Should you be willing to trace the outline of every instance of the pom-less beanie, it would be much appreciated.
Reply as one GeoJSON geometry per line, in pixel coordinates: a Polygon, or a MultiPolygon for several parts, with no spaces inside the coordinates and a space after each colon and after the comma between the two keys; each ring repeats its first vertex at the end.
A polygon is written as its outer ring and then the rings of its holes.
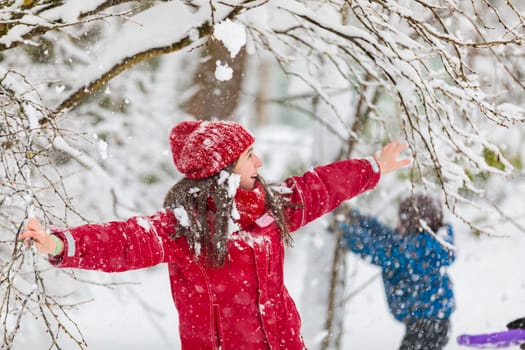
{"type": "Polygon", "coordinates": [[[175,126],[171,131],[169,139],[174,162],[178,170],[189,179],[201,179],[212,175],[234,162],[248,147],[254,143],[255,139],[244,127],[237,123],[229,121],[183,121],[175,126]]]}

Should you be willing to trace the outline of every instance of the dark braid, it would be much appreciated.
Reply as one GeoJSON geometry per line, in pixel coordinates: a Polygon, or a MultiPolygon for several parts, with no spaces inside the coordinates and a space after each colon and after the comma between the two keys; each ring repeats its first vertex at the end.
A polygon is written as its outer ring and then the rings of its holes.
{"type": "MultiPolygon", "coordinates": [[[[219,173],[206,178],[195,180],[184,178],[175,184],[166,194],[163,207],[173,209],[180,208],[184,209],[188,216],[189,225],[185,226],[186,222],[178,220],[176,233],[172,237],[174,238],[185,236],[196,257],[203,253],[212,265],[218,267],[223,265],[227,257],[228,226],[235,199],[229,195],[226,181],[219,185],[219,173]],[[210,216],[207,204],[210,199],[216,207],[214,215],[210,216]],[[210,232],[213,226],[213,233],[210,232]]],[[[269,187],[259,175],[258,179],[264,188],[266,205],[270,210],[275,219],[281,233],[281,238],[285,244],[291,245],[292,239],[288,229],[288,220],[285,209],[289,205],[280,193],[269,187]]]]}
{"type": "Polygon", "coordinates": [[[184,236],[187,240],[195,255],[198,256],[202,253],[215,265],[221,265],[225,262],[226,252],[225,245],[228,232],[228,222],[233,205],[233,198],[228,196],[227,188],[218,184],[219,173],[210,177],[195,180],[184,178],[175,184],[168,192],[164,201],[164,207],[176,209],[180,207],[185,210],[188,217],[188,226],[184,225],[187,224],[178,219],[177,230],[173,238],[184,236]],[[212,217],[209,216],[208,207],[208,200],[211,199],[216,206],[216,214],[212,217]],[[213,233],[210,231],[213,226],[213,233]]]}

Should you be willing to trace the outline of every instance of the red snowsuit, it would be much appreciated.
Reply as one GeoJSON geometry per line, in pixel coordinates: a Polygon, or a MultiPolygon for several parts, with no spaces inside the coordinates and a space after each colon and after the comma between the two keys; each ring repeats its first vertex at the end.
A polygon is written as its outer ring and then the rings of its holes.
{"type": "MultiPolygon", "coordinates": [[[[111,272],[122,271],[147,267],[162,263],[169,263],[171,290],[178,311],[180,336],[183,349],[191,350],[210,349],[232,350],[249,349],[305,349],[300,332],[300,316],[283,282],[284,248],[278,228],[271,215],[267,213],[250,224],[248,228],[232,235],[228,242],[228,259],[221,268],[213,268],[195,259],[185,238],[170,239],[176,228],[176,220],[172,210],[165,209],[147,217],[134,217],[124,222],[112,222],[104,224],[88,224],[71,229],[53,231],[65,242],[64,253],[60,256],[50,258],[51,262],[60,267],[70,267],[111,272]]],[[[290,200],[301,207],[288,209],[290,232],[295,230],[339,206],[341,202],[372,188],[377,184],[380,175],[374,160],[346,160],[315,168],[300,177],[291,177],[283,183],[290,189],[290,200]]]]}

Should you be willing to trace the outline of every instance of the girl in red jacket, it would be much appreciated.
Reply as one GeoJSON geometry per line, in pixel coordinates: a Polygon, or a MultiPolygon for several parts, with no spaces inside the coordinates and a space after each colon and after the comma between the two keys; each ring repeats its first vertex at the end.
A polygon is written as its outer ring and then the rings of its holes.
{"type": "Polygon", "coordinates": [[[162,263],[169,263],[171,292],[179,315],[179,332],[183,349],[193,350],[206,349],[236,350],[245,349],[305,349],[300,333],[300,320],[298,312],[283,282],[284,245],[292,243],[290,233],[335,208],[344,201],[376,186],[380,175],[410,164],[408,159],[396,160],[406,145],[395,142],[387,145],[373,158],[341,161],[317,167],[301,176],[290,177],[279,187],[268,187],[257,172],[263,161],[253,151],[254,137],[238,123],[223,121],[184,121],[173,127],[169,139],[175,165],[185,177],[172,187],[165,198],[164,209],[150,216],[130,218],[126,221],[84,225],[68,229],[51,229],[50,235],[37,219],[31,219],[20,239],[32,239],[40,252],[50,254],[49,261],[56,266],[115,272],[147,267],[162,263]]]}

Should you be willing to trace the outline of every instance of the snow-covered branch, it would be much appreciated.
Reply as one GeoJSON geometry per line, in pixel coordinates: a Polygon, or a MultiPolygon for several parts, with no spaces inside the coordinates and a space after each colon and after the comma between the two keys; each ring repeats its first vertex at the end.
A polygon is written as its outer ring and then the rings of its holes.
{"type": "MultiPolygon", "coordinates": [[[[289,76],[299,78],[332,109],[350,138],[353,133],[330,97],[335,90],[347,86],[349,94],[367,96],[363,89],[374,86],[396,102],[398,108],[388,111],[375,108],[373,118],[381,121],[386,128],[399,124],[403,136],[409,144],[414,159],[415,181],[419,183],[431,174],[448,199],[464,197],[458,193],[468,188],[475,193],[482,193],[470,176],[481,173],[508,176],[516,170],[494,140],[489,140],[480,130],[487,128],[518,128],[525,120],[525,112],[521,103],[525,96],[525,91],[519,77],[524,69],[517,66],[517,57],[523,54],[521,47],[525,37],[524,16],[514,2],[497,5],[483,1],[464,2],[460,1],[437,2],[359,1],[309,4],[298,1],[281,2],[275,10],[290,16],[288,21],[280,21],[264,28],[246,21],[251,36],[261,50],[270,51],[289,76]],[[317,73],[331,65],[336,67],[331,84],[320,85],[317,73]],[[497,75],[506,75],[505,85],[499,86],[508,90],[508,95],[501,94],[492,78],[497,75]],[[448,165],[451,159],[463,169],[463,175],[450,169],[448,165]],[[487,74],[486,65],[494,67],[494,74],[487,74]],[[488,154],[498,160],[497,164],[487,161],[488,154]],[[483,64],[476,62],[483,52],[483,64]],[[362,85],[365,75],[370,83],[362,85]]],[[[376,103],[367,100],[369,106],[377,107],[376,103]]]]}

